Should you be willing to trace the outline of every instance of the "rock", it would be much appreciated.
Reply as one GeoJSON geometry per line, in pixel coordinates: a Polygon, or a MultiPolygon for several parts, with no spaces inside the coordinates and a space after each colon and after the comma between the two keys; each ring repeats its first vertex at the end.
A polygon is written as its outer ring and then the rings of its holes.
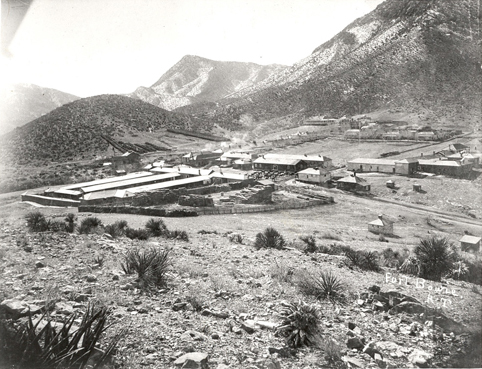
{"type": "Polygon", "coordinates": [[[201,315],[206,316],[212,316],[220,318],[225,319],[229,317],[229,314],[224,312],[213,311],[208,309],[203,309],[201,313],[201,315]]]}
{"type": "Polygon", "coordinates": [[[344,356],[343,355],[342,360],[347,363],[350,368],[352,367],[357,368],[365,368],[366,366],[364,362],[358,359],[351,357],[344,356]]]}
{"type": "Polygon", "coordinates": [[[346,344],[348,348],[353,349],[359,349],[359,350],[363,349],[365,345],[363,341],[363,339],[356,337],[351,337],[353,338],[348,338],[346,344]]]}
{"type": "Polygon", "coordinates": [[[179,311],[185,309],[185,308],[187,305],[187,303],[185,302],[178,302],[180,303],[176,303],[172,305],[172,310],[175,311],[179,311]]]}
{"type": "Polygon", "coordinates": [[[190,340],[197,341],[204,341],[208,340],[208,337],[202,333],[192,330],[188,330],[181,335],[180,338],[183,341],[192,341],[190,340]]]}
{"type": "Polygon", "coordinates": [[[128,283],[127,284],[119,286],[119,289],[122,290],[130,290],[134,289],[134,286],[132,284],[128,283]]]}
{"type": "Polygon", "coordinates": [[[375,355],[379,355],[382,359],[383,357],[383,356],[381,352],[376,348],[376,344],[372,342],[366,345],[365,346],[362,351],[367,354],[373,358],[375,358],[375,355]]]}
{"type": "Polygon", "coordinates": [[[274,330],[278,325],[275,323],[267,321],[256,321],[256,324],[263,328],[274,330]]]}
{"type": "Polygon", "coordinates": [[[272,359],[265,363],[263,369],[280,369],[282,368],[280,362],[278,360],[272,359]]]}
{"type": "Polygon", "coordinates": [[[381,288],[379,286],[375,285],[372,286],[367,289],[372,292],[377,293],[377,294],[380,293],[381,288]]]}
{"type": "Polygon", "coordinates": [[[365,302],[363,299],[357,299],[356,303],[360,306],[363,306],[365,302]]]}
{"type": "Polygon", "coordinates": [[[182,368],[199,369],[208,369],[208,354],[199,352],[192,352],[183,355],[175,360],[173,364],[182,368]]]}
{"type": "Polygon", "coordinates": [[[33,304],[29,304],[25,301],[20,300],[16,299],[8,299],[0,302],[0,311],[5,311],[6,313],[11,315],[13,319],[18,319],[19,317],[26,316],[30,313],[32,314],[36,314],[42,311],[43,308],[33,304]]]}
{"type": "Polygon", "coordinates": [[[391,323],[389,326],[389,328],[392,332],[397,333],[399,330],[399,328],[397,324],[395,323],[391,323]]]}
{"type": "Polygon", "coordinates": [[[85,294],[80,294],[76,296],[74,300],[76,302],[85,302],[89,300],[90,296],[91,295],[85,294]]]}
{"type": "Polygon", "coordinates": [[[97,276],[93,274],[89,274],[91,275],[88,275],[85,277],[87,282],[91,282],[90,283],[98,281],[97,280],[97,276]]]}
{"type": "Polygon", "coordinates": [[[214,339],[220,339],[220,337],[219,333],[215,332],[211,334],[211,338],[214,339]]]}
{"type": "Polygon", "coordinates": [[[419,314],[424,313],[426,312],[426,308],[422,305],[418,303],[405,301],[407,302],[402,302],[395,306],[390,309],[389,312],[391,315],[403,312],[410,314],[419,314]]]}
{"type": "Polygon", "coordinates": [[[280,348],[270,347],[268,349],[270,355],[276,354],[279,356],[277,357],[288,358],[294,355],[291,350],[291,349],[284,347],[280,348]]]}
{"type": "Polygon", "coordinates": [[[35,265],[36,268],[44,268],[46,265],[43,263],[39,261],[40,262],[36,262],[35,265]]]}
{"type": "Polygon", "coordinates": [[[408,360],[413,364],[417,365],[418,367],[425,368],[430,366],[430,361],[433,357],[433,354],[425,352],[425,351],[418,349],[414,349],[414,351],[408,356],[408,360]]]}
{"type": "Polygon", "coordinates": [[[356,327],[356,324],[351,322],[348,322],[348,327],[351,331],[352,330],[356,327]]]}
{"type": "Polygon", "coordinates": [[[55,310],[56,310],[58,314],[69,315],[73,314],[74,313],[74,309],[73,306],[67,303],[61,301],[56,303],[55,304],[55,310]]]}
{"type": "Polygon", "coordinates": [[[254,320],[246,320],[245,322],[241,323],[241,328],[245,330],[248,334],[251,334],[255,332],[257,328],[254,320]]]}
{"type": "Polygon", "coordinates": [[[114,274],[112,278],[113,281],[118,281],[120,278],[118,274],[114,274]]]}
{"type": "Polygon", "coordinates": [[[226,365],[221,363],[222,364],[217,364],[219,365],[215,368],[218,369],[230,369],[230,367],[226,365]]]}

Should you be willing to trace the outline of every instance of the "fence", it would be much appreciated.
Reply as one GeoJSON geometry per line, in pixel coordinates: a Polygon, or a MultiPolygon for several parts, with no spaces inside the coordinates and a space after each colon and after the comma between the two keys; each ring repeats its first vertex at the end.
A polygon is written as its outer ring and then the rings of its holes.
{"type": "Polygon", "coordinates": [[[310,207],[333,203],[333,198],[314,200],[304,202],[290,203],[270,205],[248,206],[219,207],[206,209],[202,208],[192,209],[194,210],[182,209],[171,210],[167,209],[144,207],[122,206],[105,206],[83,205],[79,206],[79,212],[107,213],[133,214],[166,217],[186,217],[202,215],[212,215],[233,214],[248,213],[267,212],[280,210],[297,209],[302,209],[310,207]]]}

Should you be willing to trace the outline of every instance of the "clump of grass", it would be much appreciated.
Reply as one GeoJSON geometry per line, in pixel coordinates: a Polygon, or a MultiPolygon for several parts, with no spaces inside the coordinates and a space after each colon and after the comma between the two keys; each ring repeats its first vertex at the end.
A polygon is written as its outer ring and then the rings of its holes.
{"type": "Polygon", "coordinates": [[[275,264],[270,268],[270,272],[271,278],[276,279],[283,282],[291,283],[293,279],[294,274],[294,270],[293,268],[288,266],[283,262],[279,262],[275,258],[275,264]]]}
{"type": "Polygon", "coordinates": [[[271,227],[267,227],[263,233],[257,233],[255,241],[255,247],[259,249],[262,248],[269,248],[282,249],[286,244],[286,243],[282,235],[275,229],[271,227]]]}
{"type": "Polygon", "coordinates": [[[339,369],[344,369],[347,367],[345,363],[342,359],[343,355],[343,347],[332,339],[329,339],[321,343],[320,347],[323,352],[324,350],[324,358],[328,363],[330,368],[339,369]]]}
{"type": "Polygon", "coordinates": [[[373,271],[378,272],[381,270],[380,266],[378,262],[378,257],[375,252],[354,250],[350,248],[344,252],[348,260],[348,266],[353,267],[357,267],[362,270],[373,271]]]}
{"type": "Polygon", "coordinates": [[[25,217],[27,221],[27,226],[31,232],[43,232],[48,231],[49,227],[48,222],[45,217],[41,212],[37,211],[33,212],[29,212],[25,217]]]}
{"type": "Polygon", "coordinates": [[[156,237],[162,236],[167,234],[168,230],[167,231],[167,227],[162,219],[156,219],[153,218],[149,219],[145,226],[145,227],[151,235],[151,236],[156,237]]]}
{"type": "Polygon", "coordinates": [[[188,242],[189,241],[189,237],[186,231],[180,230],[175,230],[173,231],[168,231],[167,236],[168,238],[172,239],[176,239],[188,242]]]}
{"type": "Polygon", "coordinates": [[[131,239],[145,240],[149,239],[150,234],[148,230],[142,228],[136,229],[128,227],[127,227],[125,231],[126,238],[127,237],[131,239]]]}
{"type": "Polygon", "coordinates": [[[299,301],[300,302],[284,303],[279,315],[282,319],[281,324],[277,327],[276,332],[279,335],[285,337],[288,345],[295,348],[312,345],[317,343],[320,332],[320,316],[316,307],[316,306],[299,301]]]}
{"type": "Polygon", "coordinates": [[[79,229],[79,233],[81,234],[85,234],[98,233],[100,229],[102,226],[102,222],[99,218],[95,217],[87,217],[82,220],[79,229]]]}
{"type": "Polygon", "coordinates": [[[344,287],[339,278],[330,271],[326,272],[323,271],[316,274],[306,273],[299,275],[297,283],[300,292],[308,296],[313,296],[319,300],[327,299],[333,302],[338,301],[344,301],[344,296],[343,291],[344,287]]]}
{"type": "Polygon", "coordinates": [[[66,232],[66,228],[67,226],[65,222],[57,220],[48,220],[47,223],[47,227],[49,231],[54,232],[66,232]]]}
{"type": "Polygon", "coordinates": [[[230,242],[241,244],[243,243],[243,236],[241,234],[237,233],[232,233],[228,235],[228,238],[230,242]]]}
{"type": "Polygon", "coordinates": [[[102,254],[98,254],[94,256],[93,260],[93,264],[95,264],[101,267],[104,265],[105,261],[105,256],[102,254]]]}
{"type": "Polygon", "coordinates": [[[125,235],[126,228],[128,227],[128,223],[124,220],[119,220],[121,221],[117,221],[114,223],[106,226],[104,232],[112,236],[113,238],[117,238],[121,237],[125,235]]]}
{"type": "Polygon", "coordinates": [[[383,250],[381,254],[380,261],[381,266],[392,268],[396,268],[398,269],[404,263],[406,259],[406,255],[410,254],[409,253],[408,250],[404,249],[404,255],[398,251],[394,251],[390,248],[387,248],[383,250]]]}
{"type": "Polygon", "coordinates": [[[316,244],[316,239],[311,235],[307,236],[301,236],[300,239],[304,242],[306,246],[304,250],[307,253],[313,253],[318,251],[318,248],[316,244]]]}
{"type": "Polygon", "coordinates": [[[137,273],[140,287],[145,290],[149,290],[154,288],[165,287],[167,283],[166,275],[169,269],[171,262],[169,255],[169,250],[166,249],[152,248],[145,250],[135,248],[128,251],[124,256],[124,260],[121,264],[122,269],[127,275],[137,273]]]}
{"type": "Polygon", "coordinates": [[[325,239],[335,240],[338,241],[342,241],[342,239],[338,236],[330,232],[325,232],[321,237],[325,239]]]}
{"type": "Polygon", "coordinates": [[[1,339],[0,352],[0,363],[2,367],[18,368],[81,369],[91,365],[96,368],[102,367],[111,355],[118,342],[126,332],[124,331],[114,337],[104,352],[97,349],[102,335],[108,328],[106,324],[109,313],[106,307],[96,308],[89,305],[83,317],[79,327],[74,327],[74,322],[77,317],[74,313],[64,322],[58,331],[50,318],[45,314],[34,324],[30,315],[27,322],[16,327],[8,324],[4,321],[0,321],[0,334],[1,339]]]}
{"type": "Polygon", "coordinates": [[[421,268],[419,260],[417,259],[415,255],[409,255],[404,261],[400,267],[399,269],[401,272],[406,274],[418,276],[420,274],[420,270],[421,268]]]}
{"type": "Polygon", "coordinates": [[[218,234],[218,233],[215,229],[214,231],[208,230],[202,230],[198,231],[198,234],[218,234]]]}
{"type": "Polygon", "coordinates": [[[451,271],[454,260],[455,262],[456,256],[453,246],[448,240],[447,238],[443,237],[432,236],[421,240],[419,245],[415,246],[414,253],[420,264],[420,277],[436,281],[440,281],[442,277],[446,275],[451,271]]]}

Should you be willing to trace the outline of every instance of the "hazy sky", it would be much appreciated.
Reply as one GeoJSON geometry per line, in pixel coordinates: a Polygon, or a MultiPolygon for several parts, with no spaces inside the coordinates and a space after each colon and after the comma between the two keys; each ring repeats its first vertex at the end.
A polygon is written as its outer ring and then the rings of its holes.
{"type": "MultiPolygon", "coordinates": [[[[186,54],[196,55],[215,60],[253,62],[261,64],[276,63],[290,65],[309,55],[316,47],[328,40],[355,19],[373,10],[383,0],[34,0],[8,47],[9,56],[2,55],[0,77],[3,81],[33,83],[41,86],[54,88],[83,97],[106,93],[128,93],[140,86],[149,86],[186,54]]],[[[6,6],[2,6],[4,19],[6,6]]]]}

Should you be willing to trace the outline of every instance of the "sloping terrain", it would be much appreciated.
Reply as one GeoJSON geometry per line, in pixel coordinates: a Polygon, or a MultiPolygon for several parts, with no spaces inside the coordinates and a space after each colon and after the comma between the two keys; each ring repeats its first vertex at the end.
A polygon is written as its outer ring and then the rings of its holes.
{"type": "Polygon", "coordinates": [[[35,119],[65,104],[79,99],[79,97],[60,91],[31,84],[17,84],[4,87],[0,93],[1,108],[0,111],[0,134],[6,133],[35,119]]]}
{"type": "Polygon", "coordinates": [[[117,95],[101,95],[75,101],[65,105],[0,138],[0,155],[5,162],[21,164],[31,163],[37,160],[59,162],[76,159],[92,159],[107,149],[107,143],[99,136],[102,134],[108,136],[130,134],[137,132],[152,132],[162,128],[174,128],[189,129],[193,127],[209,130],[209,126],[198,120],[183,114],[170,112],[139,100],[117,95]]]}
{"type": "Polygon", "coordinates": [[[356,20],[333,38],[315,49],[310,56],[253,86],[237,92],[217,106],[213,104],[197,104],[178,109],[184,112],[213,115],[216,122],[239,129],[243,124],[234,125],[230,122],[240,122],[246,116],[257,122],[294,113],[306,116],[319,115],[343,116],[360,114],[382,109],[396,108],[411,113],[428,115],[433,123],[478,124],[481,116],[481,89],[482,83],[480,30],[478,14],[478,2],[474,0],[449,1],[443,0],[416,1],[412,0],[387,0],[366,16],[356,20]]]}
{"type": "Polygon", "coordinates": [[[215,101],[265,80],[273,74],[287,68],[280,65],[260,65],[253,63],[215,61],[197,56],[186,55],[163,75],[160,79],[149,88],[140,87],[133,93],[127,96],[137,98],[168,110],[198,102],[215,101]]]}

